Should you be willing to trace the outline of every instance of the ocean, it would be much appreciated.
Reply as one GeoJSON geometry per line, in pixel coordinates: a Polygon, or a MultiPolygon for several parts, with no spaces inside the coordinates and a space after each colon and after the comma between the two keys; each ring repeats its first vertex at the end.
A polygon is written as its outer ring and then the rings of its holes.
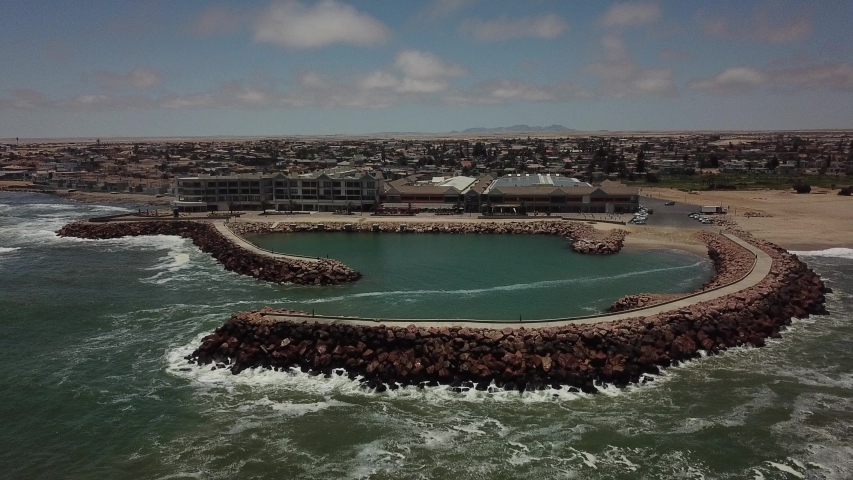
{"type": "MultiPolygon", "coordinates": [[[[0,370],[0,478],[441,478],[850,479],[853,474],[853,248],[798,253],[835,291],[827,296],[830,315],[800,320],[765,348],[740,348],[668,369],[648,383],[623,389],[607,388],[597,395],[573,394],[563,389],[532,392],[454,393],[445,388],[405,389],[375,394],[344,377],[248,370],[236,376],[227,371],[187,366],[183,357],[235,310],[296,304],[332,312],[385,306],[388,315],[425,310],[425,305],[445,305],[457,300],[489,305],[490,310],[471,310],[487,318],[509,311],[508,305],[548,305],[556,287],[550,283],[535,285],[537,276],[568,289],[619,272],[539,262],[519,281],[484,270],[485,264],[468,269],[490,277],[476,286],[469,277],[448,288],[422,288],[393,276],[377,279],[371,262],[356,266],[366,248],[378,248],[386,261],[394,261],[393,247],[375,244],[391,237],[370,237],[350,256],[331,235],[327,244],[312,242],[297,248],[319,249],[364,271],[366,283],[305,295],[304,289],[262,283],[228,272],[184,238],[161,236],[96,241],[55,237],[54,231],[74,220],[124,211],[125,207],[76,203],[42,195],[0,192],[0,344],[5,362],[0,370]]],[[[708,264],[684,253],[663,252],[639,254],[624,267],[631,288],[649,287],[661,277],[668,280],[654,288],[688,289],[706,280],[708,264]]],[[[563,255],[560,238],[508,238],[509,243],[490,246],[510,252],[525,248],[523,241],[541,242],[525,251],[533,255],[563,255]]],[[[569,302],[586,309],[602,309],[618,291],[596,295],[599,287],[569,302]]],[[[449,257],[447,263],[433,262],[436,278],[446,278],[447,269],[473,259],[449,257]]],[[[453,236],[442,236],[420,247],[446,251],[453,236]]],[[[537,307],[530,318],[552,316],[550,307],[537,307]]],[[[309,236],[269,241],[306,241],[309,236]]]]}

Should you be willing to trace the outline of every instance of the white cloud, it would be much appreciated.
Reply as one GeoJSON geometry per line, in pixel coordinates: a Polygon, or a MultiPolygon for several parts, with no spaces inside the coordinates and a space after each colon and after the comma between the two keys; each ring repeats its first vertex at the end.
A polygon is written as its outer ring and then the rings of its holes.
{"type": "Polygon", "coordinates": [[[810,38],[813,33],[813,21],[809,15],[795,15],[793,19],[781,19],[765,10],[756,10],[752,16],[744,18],[730,18],[718,15],[710,16],[702,12],[697,15],[697,19],[701,25],[704,34],[709,37],[747,41],[777,45],[796,42],[810,38]]]}
{"type": "Polygon", "coordinates": [[[660,19],[661,13],[660,5],[653,2],[620,2],[612,5],[602,17],[600,21],[601,25],[607,28],[616,28],[646,25],[655,23],[660,19]]]}
{"type": "Polygon", "coordinates": [[[853,92],[853,65],[846,63],[838,63],[834,64],[824,64],[803,68],[791,69],[778,72],[774,75],[775,82],[781,86],[790,88],[813,89],[829,89],[853,92]]]}
{"type": "Polygon", "coordinates": [[[449,87],[449,79],[467,74],[467,70],[462,66],[454,64],[447,64],[438,57],[428,52],[413,50],[404,50],[397,55],[394,66],[404,75],[394,83],[391,78],[396,78],[389,74],[376,75],[372,80],[373,88],[378,88],[380,83],[384,84],[384,88],[395,88],[398,92],[407,93],[433,93],[445,90],[449,87]]]}
{"type": "Polygon", "coordinates": [[[397,88],[400,84],[400,80],[393,75],[382,71],[376,71],[360,79],[358,84],[359,88],[367,90],[397,88]]]}
{"type": "Polygon", "coordinates": [[[812,34],[813,26],[811,18],[803,16],[788,23],[774,24],[768,13],[761,11],[756,14],[756,26],[753,36],[755,40],[773,44],[778,44],[791,43],[809,38],[812,34]]]}
{"type": "Polygon", "coordinates": [[[328,100],[333,99],[339,103],[350,104],[354,102],[360,105],[368,105],[372,102],[384,105],[402,98],[413,97],[439,93],[448,90],[452,78],[467,74],[467,70],[462,66],[448,63],[428,52],[413,50],[405,50],[398,54],[393,65],[396,74],[382,69],[357,78],[352,85],[343,84],[324,78],[322,82],[313,80],[309,86],[303,76],[302,87],[311,87],[311,94],[319,98],[324,97],[328,100]]]}
{"type": "Polygon", "coordinates": [[[300,85],[304,87],[315,88],[321,88],[326,87],[334,83],[331,79],[323,75],[318,72],[313,71],[309,71],[300,77],[300,85]]]}
{"type": "Polygon", "coordinates": [[[489,86],[490,93],[492,97],[503,100],[517,99],[532,102],[536,102],[551,101],[555,99],[555,93],[546,88],[544,88],[524,82],[513,80],[501,80],[489,86]]]}
{"type": "Polygon", "coordinates": [[[159,102],[161,107],[167,109],[183,109],[206,108],[215,106],[216,97],[210,93],[202,93],[198,94],[194,94],[170,97],[166,98],[159,102]]]}
{"type": "Polygon", "coordinates": [[[765,83],[768,79],[767,75],[754,67],[744,66],[730,67],[714,77],[698,80],[688,82],[687,88],[694,90],[720,95],[727,95],[748,92],[765,83]]]}
{"type": "Polygon", "coordinates": [[[767,87],[781,93],[799,90],[832,90],[853,92],[853,65],[845,63],[815,65],[807,67],[790,69],[762,70],[748,66],[731,67],[713,77],[688,82],[687,87],[694,90],[717,95],[731,95],[749,92],[761,87],[767,87]]]}
{"type": "Polygon", "coordinates": [[[254,37],[257,42],[270,43],[287,48],[317,48],[339,43],[369,46],[384,42],[390,35],[389,28],[379,20],[348,5],[332,0],[324,0],[316,4],[307,6],[299,2],[276,3],[270,6],[255,24],[254,37]]]}
{"type": "Polygon", "coordinates": [[[441,19],[468,8],[481,0],[433,0],[419,12],[414,17],[416,21],[426,21],[431,22],[441,19]]]}
{"type": "Polygon", "coordinates": [[[594,90],[600,95],[621,97],[650,95],[673,96],[677,95],[677,90],[674,84],[674,72],[669,68],[645,69],[639,66],[629,55],[623,40],[619,37],[614,35],[604,35],[601,40],[605,60],[583,67],[585,72],[598,78],[599,82],[594,90]]]}
{"type": "Polygon", "coordinates": [[[658,53],[657,58],[658,60],[667,62],[682,61],[689,61],[693,59],[693,54],[689,52],[676,49],[665,49],[658,53]]]}
{"type": "Polygon", "coordinates": [[[467,73],[464,67],[457,65],[449,65],[445,63],[438,57],[428,52],[413,50],[405,50],[398,54],[395,61],[395,66],[401,70],[407,78],[417,79],[421,80],[426,79],[445,79],[449,77],[461,76],[467,73]]]}
{"type": "Polygon", "coordinates": [[[225,6],[217,5],[206,9],[199,14],[199,16],[189,23],[186,28],[190,32],[199,35],[208,35],[229,34],[237,32],[241,30],[254,20],[257,12],[246,10],[231,9],[225,6]]]}
{"type": "Polygon", "coordinates": [[[462,23],[459,28],[460,34],[469,35],[477,40],[485,42],[496,42],[525,37],[534,38],[552,39],[558,37],[567,30],[568,24],[561,16],[554,14],[532,17],[509,18],[505,16],[498,19],[488,20],[471,19],[462,23]]]}
{"type": "Polygon", "coordinates": [[[574,82],[564,82],[552,85],[539,85],[529,82],[511,79],[501,79],[482,82],[475,85],[469,90],[461,92],[451,92],[443,98],[447,104],[463,104],[494,105],[503,104],[514,101],[535,103],[548,102],[563,102],[581,98],[590,98],[594,96],[591,92],[585,90],[578,84],[574,82]]]}
{"type": "Polygon", "coordinates": [[[111,91],[129,88],[142,90],[157,86],[162,83],[162,79],[159,73],[152,69],[144,67],[138,67],[126,74],[122,74],[114,72],[102,71],[93,72],[93,76],[103,90],[111,91]]]}
{"type": "Polygon", "coordinates": [[[31,89],[18,89],[13,91],[10,98],[0,99],[0,110],[12,109],[27,110],[46,106],[49,102],[48,98],[41,92],[31,89]]]}

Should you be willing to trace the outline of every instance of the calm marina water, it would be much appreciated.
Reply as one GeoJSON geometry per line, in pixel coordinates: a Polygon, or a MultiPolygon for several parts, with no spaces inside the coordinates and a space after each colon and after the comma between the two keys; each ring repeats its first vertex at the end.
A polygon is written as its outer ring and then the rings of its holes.
{"type": "Polygon", "coordinates": [[[514,318],[523,304],[531,318],[590,313],[628,291],[684,291],[708,277],[708,263],[680,252],[623,252],[624,266],[593,259],[595,267],[560,264],[573,256],[557,237],[501,237],[510,243],[462,245],[457,236],[407,236],[406,241],[425,239],[402,268],[381,276],[372,273],[395,263],[394,236],[352,238],[363,243],[355,250],[325,235],[258,240],[344,260],[367,275],[360,283],[327,291],[268,285],[227,272],[188,241],[173,237],[146,237],[96,241],[57,238],[53,232],[71,220],[121,211],[121,207],[75,204],[42,195],[0,193],[0,340],[4,361],[0,374],[0,478],[515,478],[780,479],[853,477],[853,279],[853,249],[835,249],[802,256],[835,290],[827,303],[832,315],[802,320],[764,349],[738,349],[668,370],[649,384],[587,397],[559,391],[454,394],[442,388],[371,394],[345,378],[253,371],[234,376],[226,371],[187,367],[182,359],[204,335],[223,323],[232,311],[264,306],[316,308],[318,312],[359,314],[379,308],[388,316],[426,310],[442,316],[452,300],[474,318],[514,318]],[[407,272],[425,270],[438,287],[407,281],[407,272]],[[519,250],[537,262],[515,267],[508,264],[519,250]],[[485,248],[505,250],[486,261],[477,253],[485,248]],[[609,282],[596,278],[632,273],[609,282]],[[513,267],[519,275],[503,276],[513,267]]]}
{"type": "Polygon", "coordinates": [[[455,318],[524,320],[586,315],[599,313],[621,296],[642,291],[665,293],[690,291],[706,282],[714,272],[709,259],[678,251],[624,252],[617,256],[590,256],[572,252],[565,238],[555,236],[501,235],[393,234],[328,232],[315,234],[271,234],[254,236],[251,241],[268,250],[335,258],[362,272],[365,278],[352,284],[325,289],[293,287],[284,294],[300,309],[326,314],[391,318],[455,318]]]}

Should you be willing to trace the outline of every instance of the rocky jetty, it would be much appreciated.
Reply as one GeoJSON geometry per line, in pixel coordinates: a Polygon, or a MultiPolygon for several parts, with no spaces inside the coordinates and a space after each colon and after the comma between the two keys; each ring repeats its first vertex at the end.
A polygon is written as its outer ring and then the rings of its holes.
{"type": "Polygon", "coordinates": [[[607,313],[616,313],[640,308],[644,308],[676,300],[698,292],[692,292],[683,294],[663,294],[645,293],[633,294],[622,297],[609,306],[606,310],[607,313]]]}
{"type": "MultiPolygon", "coordinates": [[[[276,321],[258,311],[239,313],[203,341],[196,351],[187,358],[190,363],[226,368],[237,374],[246,368],[299,369],[316,374],[330,374],[339,369],[377,391],[408,385],[422,386],[444,384],[459,389],[487,390],[495,386],[513,391],[549,387],[595,392],[604,385],[623,386],[648,379],[645,375],[700,355],[700,350],[712,354],[740,345],[764,346],[766,338],[775,338],[795,318],[824,313],[825,288],[820,278],[795,256],[767,242],[747,237],[749,241],[769,254],[773,261],[769,275],[755,286],[727,296],[674,311],[608,323],[572,325],[549,328],[479,328],[360,325],[317,323],[306,317],[304,322],[276,321]]],[[[724,248],[719,253],[725,258],[731,251],[724,248]]]]}
{"type": "Polygon", "coordinates": [[[605,255],[619,252],[623,248],[624,240],[628,233],[627,231],[620,229],[615,229],[608,232],[600,232],[596,231],[585,236],[574,240],[572,244],[572,249],[577,252],[587,254],[605,255]]]}
{"type": "Polygon", "coordinates": [[[676,299],[710,290],[738,281],[750,272],[754,263],[754,256],[750,252],[721,234],[703,231],[696,234],[704,242],[708,250],[708,255],[714,264],[715,274],[709,281],[701,287],[691,292],[683,294],[661,294],[643,293],[628,295],[617,300],[605,311],[612,313],[651,306],[672,301],[676,299]]]}
{"type": "Polygon", "coordinates": [[[311,223],[304,223],[235,222],[230,225],[232,231],[241,236],[270,233],[286,233],[324,231],[420,233],[487,234],[561,235],[572,240],[572,249],[577,252],[587,254],[616,254],[622,249],[627,231],[620,229],[614,229],[607,231],[600,231],[585,223],[569,221],[531,221],[529,222],[478,222],[474,223],[454,222],[419,222],[407,224],[386,222],[380,223],[342,223],[338,222],[321,224],[311,223]]]}
{"type": "Polygon", "coordinates": [[[322,259],[317,261],[275,258],[254,253],[236,245],[225,237],[210,222],[192,221],[142,221],[138,222],[122,222],[100,223],[78,222],[67,225],[57,232],[59,236],[92,239],[109,239],[130,236],[153,235],[175,235],[191,239],[195,245],[218,260],[227,270],[266,281],[278,283],[290,283],[310,285],[331,285],[355,281],[361,278],[361,274],[340,262],[329,259],[322,259]]]}

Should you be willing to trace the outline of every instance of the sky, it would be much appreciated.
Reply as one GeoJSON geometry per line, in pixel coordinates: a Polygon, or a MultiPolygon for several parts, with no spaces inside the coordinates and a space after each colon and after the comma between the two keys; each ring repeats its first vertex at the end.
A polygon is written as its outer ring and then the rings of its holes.
{"type": "Polygon", "coordinates": [[[240,135],[276,136],[413,132],[437,133],[474,127],[559,124],[577,130],[775,130],[853,128],[853,1],[701,1],[435,0],[422,2],[394,0],[129,1],[51,0],[41,2],[0,0],[0,41],[0,138],[117,137],[240,135]]]}

